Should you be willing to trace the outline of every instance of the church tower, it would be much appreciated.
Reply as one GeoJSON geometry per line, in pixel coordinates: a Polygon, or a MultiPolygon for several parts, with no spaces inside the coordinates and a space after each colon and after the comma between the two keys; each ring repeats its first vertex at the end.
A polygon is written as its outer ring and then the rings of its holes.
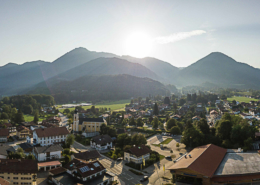
{"type": "Polygon", "coordinates": [[[78,132],[78,131],[79,127],[78,129],[79,123],[79,116],[78,111],[79,110],[75,109],[73,120],[73,131],[76,132],[74,131],[78,132]]]}

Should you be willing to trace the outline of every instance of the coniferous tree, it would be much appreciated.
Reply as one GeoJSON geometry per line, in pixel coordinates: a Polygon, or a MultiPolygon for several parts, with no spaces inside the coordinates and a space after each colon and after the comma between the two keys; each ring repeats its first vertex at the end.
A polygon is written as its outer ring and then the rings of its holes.
{"type": "Polygon", "coordinates": [[[159,109],[157,103],[155,103],[153,113],[155,114],[153,115],[158,115],[159,113],[159,109]]]}

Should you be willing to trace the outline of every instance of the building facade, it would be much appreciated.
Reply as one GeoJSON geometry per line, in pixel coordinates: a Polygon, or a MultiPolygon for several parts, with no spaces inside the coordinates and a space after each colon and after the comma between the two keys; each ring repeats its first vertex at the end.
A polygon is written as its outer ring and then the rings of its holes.
{"type": "Polygon", "coordinates": [[[97,150],[101,151],[102,150],[106,150],[112,148],[113,144],[112,146],[112,138],[108,135],[100,135],[93,137],[90,142],[91,147],[96,149],[97,150]]]}
{"type": "Polygon", "coordinates": [[[82,132],[85,137],[92,137],[99,134],[101,125],[103,124],[107,124],[105,120],[102,117],[98,118],[80,118],[77,110],[76,109],[73,118],[73,123],[72,128],[73,132],[77,133],[78,132],[82,132]]]}
{"type": "Polygon", "coordinates": [[[34,147],[33,150],[33,154],[38,161],[42,161],[61,159],[63,148],[59,145],[57,144],[55,145],[46,146],[40,147],[34,147]]]}
{"type": "Polygon", "coordinates": [[[37,167],[37,163],[35,160],[25,159],[1,159],[0,164],[0,177],[10,182],[10,185],[37,185],[37,181],[36,183],[37,178],[37,174],[38,170],[37,167]]]}
{"type": "Polygon", "coordinates": [[[65,142],[67,137],[69,134],[69,132],[66,127],[55,127],[51,128],[47,128],[35,129],[33,133],[33,144],[35,145],[39,144],[42,146],[47,146],[60,143],[64,143],[65,142]]]}
{"type": "Polygon", "coordinates": [[[9,130],[7,128],[4,128],[0,129],[0,143],[7,142],[8,140],[9,134],[9,130]]]}
{"type": "Polygon", "coordinates": [[[30,130],[24,126],[19,126],[18,128],[17,126],[16,132],[16,136],[20,139],[26,139],[28,135],[29,137],[30,133],[30,130]]]}
{"type": "Polygon", "coordinates": [[[140,164],[144,161],[142,160],[146,160],[150,159],[150,153],[152,152],[147,146],[143,145],[139,146],[136,146],[131,148],[124,152],[124,160],[128,162],[132,162],[138,164],[140,164]]]}

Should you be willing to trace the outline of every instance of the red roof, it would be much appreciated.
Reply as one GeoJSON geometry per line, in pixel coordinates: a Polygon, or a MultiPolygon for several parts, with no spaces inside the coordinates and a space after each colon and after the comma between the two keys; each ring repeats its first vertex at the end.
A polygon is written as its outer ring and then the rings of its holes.
{"type": "Polygon", "coordinates": [[[0,128],[0,136],[5,136],[5,137],[9,136],[9,130],[7,129],[2,128],[1,130],[0,128]]]}
{"type": "Polygon", "coordinates": [[[50,166],[54,166],[57,165],[55,166],[60,165],[62,164],[58,161],[49,161],[51,162],[46,162],[38,163],[39,168],[40,167],[50,166]]]}
{"type": "Polygon", "coordinates": [[[206,145],[194,148],[191,152],[187,154],[187,158],[183,157],[180,161],[176,162],[173,166],[168,169],[170,169],[174,170],[179,169],[188,169],[196,172],[201,174],[205,176],[212,177],[223,159],[226,154],[227,150],[227,149],[222,148],[212,144],[207,144],[209,145],[206,145]],[[188,156],[191,155],[191,157],[188,156]]]}
{"type": "Polygon", "coordinates": [[[23,130],[28,130],[29,132],[29,129],[24,126],[19,126],[19,128],[18,126],[16,130],[19,132],[23,130]]]}
{"type": "Polygon", "coordinates": [[[38,137],[48,137],[53,136],[68,135],[69,133],[69,132],[66,127],[50,127],[52,128],[47,128],[35,129],[35,131],[38,137]]]}
{"type": "Polygon", "coordinates": [[[2,178],[0,178],[0,185],[9,185],[10,184],[9,181],[6,180],[2,178]]]}

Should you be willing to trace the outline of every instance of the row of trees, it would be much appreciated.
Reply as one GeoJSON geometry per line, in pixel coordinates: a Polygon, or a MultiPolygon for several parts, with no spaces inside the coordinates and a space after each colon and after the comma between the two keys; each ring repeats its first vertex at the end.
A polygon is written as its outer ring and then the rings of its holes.
{"type": "Polygon", "coordinates": [[[237,148],[241,147],[245,150],[251,149],[253,140],[256,132],[259,130],[254,126],[250,126],[247,121],[239,117],[225,113],[221,119],[221,120],[216,123],[215,128],[210,128],[205,119],[201,119],[200,121],[196,121],[193,125],[189,120],[185,125],[184,130],[182,134],[183,136],[181,142],[183,142],[186,146],[191,147],[195,147],[206,144],[212,143],[216,145],[221,146],[225,148],[237,148]]]}

